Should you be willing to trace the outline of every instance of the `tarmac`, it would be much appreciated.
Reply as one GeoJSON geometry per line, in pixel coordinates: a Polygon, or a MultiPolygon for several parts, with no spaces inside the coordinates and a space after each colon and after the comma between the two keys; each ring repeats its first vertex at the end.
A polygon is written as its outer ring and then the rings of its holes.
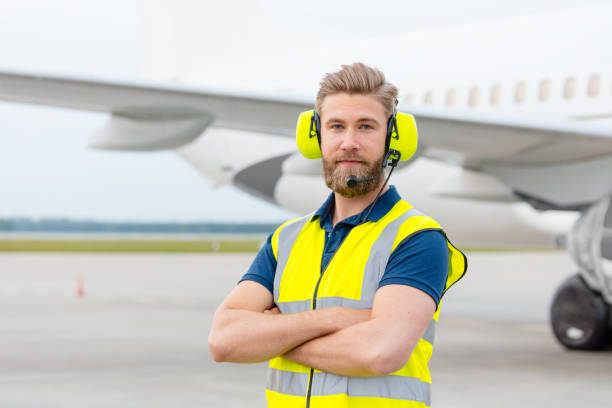
{"type": "MultiPolygon", "coordinates": [[[[254,254],[27,254],[0,254],[0,407],[265,407],[264,385],[266,368],[264,364],[244,365],[214,363],[208,352],[207,337],[215,308],[247,269],[254,254]],[[84,296],[76,296],[80,279],[84,296]]],[[[612,352],[568,352],[554,340],[548,322],[548,311],[552,296],[559,283],[575,270],[568,256],[562,252],[469,252],[469,274],[445,295],[431,364],[433,380],[432,406],[441,408],[476,407],[609,407],[612,402],[612,352]]]]}

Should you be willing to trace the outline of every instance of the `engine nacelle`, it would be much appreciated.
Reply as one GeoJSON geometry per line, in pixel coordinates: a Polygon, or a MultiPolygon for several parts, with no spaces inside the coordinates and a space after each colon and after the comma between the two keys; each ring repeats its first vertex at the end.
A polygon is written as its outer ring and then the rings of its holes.
{"type": "Polygon", "coordinates": [[[580,268],[580,272],[587,284],[594,290],[600,292],[607,303],[612,305],[612,196],[608,196],[589,207],[575,223],[568,237],[568,249],[577,264],[580,268]]]}

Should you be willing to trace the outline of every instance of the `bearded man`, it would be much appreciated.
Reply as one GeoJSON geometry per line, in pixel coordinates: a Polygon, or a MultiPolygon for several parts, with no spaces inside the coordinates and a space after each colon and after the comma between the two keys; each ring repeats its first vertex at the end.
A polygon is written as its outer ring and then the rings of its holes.
{"type": "Polygon", "coordinates": [[[317,212],[282,224],[268,239],[239,283],[216,311],[209,339],[209,347],[214,360],[243,363],[269,361],[266,395],[270,407],[429,407],[431,379],[428,367],[441,298],[446,290],[464,275],[467,265],[464,255],[452,245],[438,224],[403,200],[393,186],[387,186],[383,170],[389,157],[399,153],[389,147],[391,137],[406,137],[396,123],[397,87],[386,82],[383,72],[356,62],[324,77],[317,95],[315,111],[309,112],[310,136],[301,142],[298,127],[298,145],[312,142],[322,158],[325,181],[332,192],[317,212]]]}

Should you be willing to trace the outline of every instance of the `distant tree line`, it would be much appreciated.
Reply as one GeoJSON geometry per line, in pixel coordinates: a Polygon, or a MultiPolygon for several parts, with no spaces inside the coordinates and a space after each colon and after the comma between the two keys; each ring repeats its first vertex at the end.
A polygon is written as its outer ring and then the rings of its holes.
{"type": "Polygon", "coordinates": [[[155,223],[127,222],[107,222],[88,220],[73,220],[65,218],[51,218],[33,219],[26,217],[17,218],[0,218],[0,231],[5,232],[55,232],[130,233],[245,233],[270,233],[281,223],[217,223],[213,222],[191,223],[179,223],[175,222],[155,223]]]}

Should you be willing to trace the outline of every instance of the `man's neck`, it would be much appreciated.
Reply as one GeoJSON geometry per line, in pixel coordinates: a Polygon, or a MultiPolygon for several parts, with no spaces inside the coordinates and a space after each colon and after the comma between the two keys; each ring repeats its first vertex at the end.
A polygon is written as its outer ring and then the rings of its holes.
{"type": "MultiPolygon", "coordinates": [[[[350,198],[344,197],[339,194],[334,192],[335,200],[334,210],[332,220],[332,225],[335,226],[340,221],[353,215],[360,213],[373,202],[384,181],[381,179],[381,183],[372,191],[366,194],[350,198]]],[[[385,193],[390,188],[387,184],[381,195],[385,193]]]]}

